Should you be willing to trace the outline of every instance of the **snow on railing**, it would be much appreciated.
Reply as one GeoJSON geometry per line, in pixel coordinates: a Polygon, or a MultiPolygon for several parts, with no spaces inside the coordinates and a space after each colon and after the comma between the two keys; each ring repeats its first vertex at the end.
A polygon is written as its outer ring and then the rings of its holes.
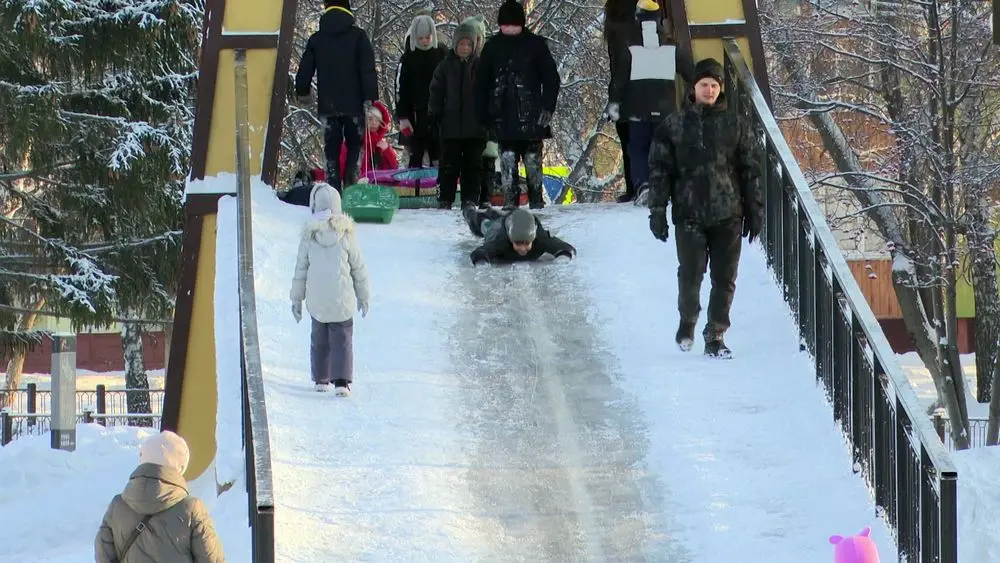
{"type": "Polygon", "coordinates": [[[269,434],[259,347],[254,280],[250,173],[248,168],[250,158],[246,51],[237,48],[234,52],[235,67],[236,133],[238,192],[237,198],[240,322],[243,381],[244,433],[244,446],[246,455],[247,488],[249,499],[249,512],[252,540],[252,563],[272,563],[274,559],[274,506],[269,434]]]}
{"type": "Polygon", "coordinates": [[[843,256],[834,237],[735,40],[724,41],[726,89],[730,111],[736,111],[752,125],[764,145],[761,170],[765,197],[765,222],[761,239],[767,259],[800,329],[801,345],[815,360],[817,379],[823,382],[837,422],[851,445],[855,471],[863,476],[883,517],[894,532],[900,560],[948,563],[957,563],[957,469],[925,414],[843,256]]]}

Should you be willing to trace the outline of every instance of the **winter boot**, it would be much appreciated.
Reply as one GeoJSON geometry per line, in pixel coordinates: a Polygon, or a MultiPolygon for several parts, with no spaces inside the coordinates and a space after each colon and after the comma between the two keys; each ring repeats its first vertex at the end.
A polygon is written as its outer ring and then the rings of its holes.
{"type": "Polygon", "coordinates": [[[634,201],[635,197],[635,194],[627,191],[623,194],[617,197],[617,203],[626,203],[634,201]]]}
{"type": "Polygon", "coordinates": [[[359,176],[359,165],[356,163],[348,163],[345,170],[343,186],[348,187],[357,184],[359,176]]]}
{"type": "Polygon", "coordinates": [[[438,209],[443,210],[448,210],[452,209],[453,205],[453,203],[452,202],[444,201],[439,201],[438,204],[438,209]]]}
{"type": "Polygon", "coordinates": [[[732,352],[725,344],[721,336],[706,341],[704,353],[707,356],[722,359],[732,359],[732,352]]]}
{"type": "Polygon", "coordinates": [[[634,205],[638,207],[646,207],[648,204],[650,193],[648,184],[644,183],[640,187],[637,195],[634,201],[634,205]]]}
{"type": "Polygon", "coordinates": [[[482,222],[480,219],[480,214],[474,205],[469,204],[462,207],[462,214],[473,235],[480,238],[483,238],[482,226],[482,222]]]}
{"type": "Polygon", "coordinates": [[[327,161],[326,166],[326,174],[327,182],[339,192],[342,192],[341,174],[340,169],[339,161],[327,161]]]}
{"type": "Polygon", "coordinates": [[[330,388],[330,384],[328,383],[316,383],[314,387],[315,391],[320,392],[329,392],[330,388]]]}
{"type": "Polygon", "coordinates": [[[680,349],[680,350],[685,352],[690,351],[693,346],[694,340],[694,335],[695,323],[686,322],[682,321],[679,326],[675,337],[675,341],[680,349]]]}
{"type": "Polygon", "coordinates": [[[350,385],[346,380],[337,380],[334,382],[335,392],[336,396],[341,397],[345,397],[349,396],[351,392],[350,385]]]}
{"type": "Polygon", "coordinates": [[[505,192],[504,197],[504,202],[503,209],[508,211],[519,208],[520,190],[516,191],[512,189],[505,192]]]}

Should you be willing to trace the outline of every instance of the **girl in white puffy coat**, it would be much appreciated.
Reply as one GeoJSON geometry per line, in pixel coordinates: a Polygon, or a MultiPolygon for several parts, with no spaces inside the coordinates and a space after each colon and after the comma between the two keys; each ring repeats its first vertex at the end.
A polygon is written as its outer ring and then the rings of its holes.
{"type": "Polygon", "coordinates": [[[356,309],[366,316],[370,297],[367,270],[357,242],[355,224],[350,217],[342,213],[340,194],[329,184],[320,182],[314,186],[310,195],[310,209],[313,215],[303,228],[290,295],[293,314],[297,322],[301,321],[303,300],[312,319],[311,354],[311,372],[316,391],[328,391],[332,382],[338,396],[349,395],[353,377],[353,316],[356,309]]]}

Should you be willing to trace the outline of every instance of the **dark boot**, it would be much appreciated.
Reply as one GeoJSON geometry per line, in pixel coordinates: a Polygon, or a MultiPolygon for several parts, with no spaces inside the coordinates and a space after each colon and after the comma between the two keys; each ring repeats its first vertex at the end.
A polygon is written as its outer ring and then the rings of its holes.
{"type": "Polygon", "coordinates": [[[675,341],[680,349],[680,350],[685,352],[690,351],[693,346],[694,340],[694,335],[695,323],[682,321],[680,324],[675,337],[675,341]]]}
{"type": "Polygon", "coordinates": [[[438,209],[444,210],[448,210],[452,209],[453,205],[453,203],[452,202],[444,201],[439,201],[438,204],[438,209]]]}
{"type": "Polygon", "coordinates": [[[339,161],[327,161],[326,166],[327,183],[333,187],[340,193],[342,190],[341,177],[339,161]]]}
{"type": "Polygon", "coordinates": [[[482,225],[482,216],[473,205],[467,205],[462,207],[462,214],[473,235],[480,238],[483,238],[482,225]]]}
{"type": "Polygon", "coordinates": [[[627,191],[623,194],[617,197],[617,203],[626,203],[634,201],[636,195],[627,191]]]}
{"type": "Polygon", "coordinates": [[[359,167],[357,163],[348,163],[346,166],[343,185],[347,187],[357,184],[359,175],[359,167]]]}
{"type": "Polygon", "coordinates": [[[512,190],[507,190],[504,195],[504,201],[503,210],[511,210],[515,209],[519,207],[519,203],[520,193],[512,190]]]}
{"type": "Polygon", "coordinates": [[[720,359],[732,359],[732,352],[726,345],[722,337],[718,336],[710,340],[706,341],[704,353],[707,356],[720,359]]]}
{"type": "Polygon", "coordinates": [[[648,183],[643,183],[639,188],[636,196],[634,201],[634,205],[641,207],[647,206],[649,200],[650,192],[648,183]]]}

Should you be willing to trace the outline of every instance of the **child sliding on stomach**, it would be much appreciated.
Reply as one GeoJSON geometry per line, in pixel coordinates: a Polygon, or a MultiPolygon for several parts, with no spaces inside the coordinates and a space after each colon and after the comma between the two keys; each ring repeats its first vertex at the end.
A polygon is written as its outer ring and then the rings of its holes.
{"type": "Polygon", "coordinates": [[[353,378],[353,319],[355,306],[364,318],[368,311],[370,294],[366,267],[358,244],[353,220],[341,212],[341,196],[331,185],[320,182],[315,185],[310,196],[311,219],[304,227],[290,293],[293,315],[297,323],[302,319],[302,303],[304,299],[312,321],[311,354],[311,372],[316,391],[327,392],[332,381],[338,396],[348,396],[353,378]]]}

